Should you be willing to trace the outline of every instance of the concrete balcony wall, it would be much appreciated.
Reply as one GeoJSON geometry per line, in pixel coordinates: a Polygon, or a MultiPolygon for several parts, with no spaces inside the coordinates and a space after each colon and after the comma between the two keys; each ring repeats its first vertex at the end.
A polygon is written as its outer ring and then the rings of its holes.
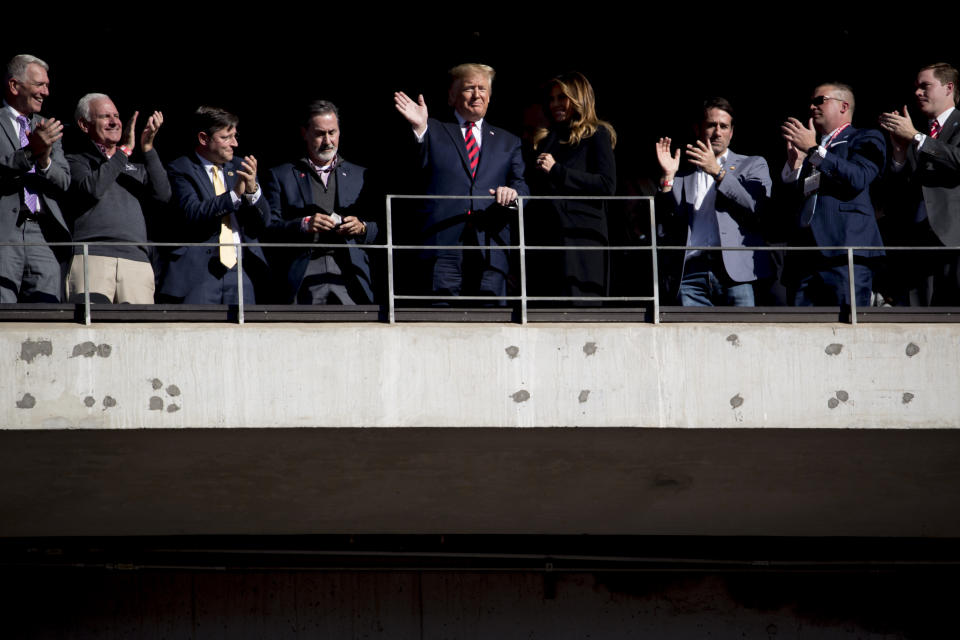
{"type": "Polygon", "coordinates": [[[0,327],[0,356],[8,363],[0,369],[0,427],[7,429],[277,427],[607,427],[954,428],[960,425],[960,326],[948,324],[908,325],[607,324],[519,325],[451,324],[329,324],[225,325],[177,324],[26,325],[9,323],[0,327]]]}

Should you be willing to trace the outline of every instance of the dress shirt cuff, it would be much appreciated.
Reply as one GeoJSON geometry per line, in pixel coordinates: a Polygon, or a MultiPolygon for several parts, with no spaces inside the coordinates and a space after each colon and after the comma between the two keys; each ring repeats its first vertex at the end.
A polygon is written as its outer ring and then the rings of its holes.
{"type": "Polygon", "coordinates": [[[915,137],[917,144],[917,152],[921,149],[928,136],[922,133],[918,133],[915,137]]]}
{"type": "Polygon", "coordinates": [[[429,125],[426,125],[422,133],[418,135],[415,130],[413,132],[415,136],[418,143],[422,143],[426,133],[429,125]]]}
{"type": "Polygon", "coordinates": [[[312,218],[311,216],[306,216],[301,219],[300,224],[300,230],[305,233],[309,233],[309,228],[310,222],[312,218]]]}
{"type": "Polygon", "coordinates": [[[811,164],[816,167],[819,167],[823,160],[825,159],[827,151],[822,145],[818,145],[813,153],[811,153],[808,157],[811,164]]]}
{"type": "Polygon", "coordinates": [[[244,194],[244,198],[249,205],[255,205],[259,200],[261,196],[261,189],[258,183],[257,190],[252,194],[244,194]]]}
{"type": "Polygon", "coordinates": [[[48,158],[46,166],[42,167],[39,166],[39,163],[35,163],[35,167],[40,174],[45,174],[51,169],[52,165],[52,158],[48,158]]]}
{"type": "Polygon", "coordinates": [[[784,183],[789,184],[796,182],[799,178],[799,176],[802,167],[797,169],[793,169],[789,164],[790,163],[785,163],[784,167],[781,173],[781,178],[784,183]]]}

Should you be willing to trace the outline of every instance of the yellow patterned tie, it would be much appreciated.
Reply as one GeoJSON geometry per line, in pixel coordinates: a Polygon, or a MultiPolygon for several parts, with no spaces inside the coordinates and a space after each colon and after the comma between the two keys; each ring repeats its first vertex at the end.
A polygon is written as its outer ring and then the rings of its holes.
{"type": "MultiPolygon", "coordinates": [[[[219,251],[220,262],[228,269],[233,268],[237,263],[237,252],[234,244],[234,231],[231,225],[231,217],[228,213],[221,218],[221,227],[219,237],[220,246],[219,251]]],[[[213,164],[213,182],[215,194],[219,196],[226,193],[226,188],[220,176],[220,168],[213,164]]]]}

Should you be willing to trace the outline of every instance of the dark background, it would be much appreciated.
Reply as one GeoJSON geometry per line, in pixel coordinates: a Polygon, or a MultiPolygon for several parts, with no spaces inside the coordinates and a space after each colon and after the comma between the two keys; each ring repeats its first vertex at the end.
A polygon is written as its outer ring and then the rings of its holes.
{"type": "MultiPolygon", "coordinates": [[[[53,11],[29,18],[38,29],[20,29],[0,42],[2,60],[23,52],[37,55],[51,64],[51,95],[43,112],[69,122],[78,97],[93,90],[110,94],[125,119],[132,111],[163,110],[166,121],[156,146],[165,162],[191,150],[196,140],[185,124],[198,104],[218,105],[239,114],[240,153],[256,155],[261,171],[303,155],[299,124],[302,107],[313,98],[331,99],[341,110],[341,155],[373,170],[388,193],[416,193],[422,190],[411,174],[410,129],[393,107],[392,92],[423,93],[433,116],[446,115],[447,69],[466,60],[488,63],[497,69],[488,120],[520,135],[526,108],[540,100],[542,83],[571,68],[585,73],[595,88],[599,115],[617,129],[618,194],[648,193],[660,176],[652,147],[659,136],[671,136],[679,145],[688,142],[703,99],[722,94],[737,110],[732,148],[741,154],[766,156],[774,178],[785,160],[779,126],[788,115],[807,120],[809,94],[817,84],[835,80],[853,85],[856,97],[855,127],[875,127],[878,113],[911,104],[916,69],[935,60],[959,63],[950,38],[930,28],[922,37],[905,26],[867,15],[848,16],[835,7],[802,7],[770,5],[764,10],[681,3],[656,9],[594,3],[547,17],[544,5],[446,6],[439,12],[411,6],[416,16],[363,3],[337,10],[318,4],[209,5],[218,14],[194,5],[140,5],[142,13],[127,16],[105,6],[66,14],[53,11]]],[[[634,209],[611,207],[610,244],[644,245],[650,237],[645,204],[634,209]]],[[[647,281],[648,260],[635,251],[613,256],[613,293],[635,295],[634,281],[647,281]]],[[[776,229],[767,235],[770,243],[784,240],[776,229]]],[[[74,124],[65,146],[79,135],[74,124]]],[[[411,241],[403,237],[395,223],[396,241],[411,241]]]]}
{"type": "Polygon", "coordinates": [[[802,19],[808,26],[782,24],[774,15],[743,10],[734,15],[692,5],[650,12],[617,13],[601,4],[591,13],[544,19],[538,11],[444,13],[441,22],[429,14],[420,19],[382,13],[371,5],[332,13],[321,5],[256,4],[256,11],[225,16],[197,14],[199,4],[156,6],[151,13],[105,19],[86,13],[44,15],[54,23],[44,33],[21,31],[0,41],[0,58],[23,52],[39,56],[51,65],[51,95],[43,112],[69,122],[78,97],[97,90],[112,96],[124,118],[133,110],[162,109],[167,120],[157,144],[165,161],[191,149],[193,141],[184,126],[189,112],[202,102],[222,106],[240,115],[240,153],[254,153],[263,166],[273,166],[302,152],[297,120],[304,103],[317,96],[334,101],[342,111],[342,155],[356,162],[391,174],[405,161],[392,154],[409,129],[392,105],[392,91],[423,92],[433,115],[445,114],[447,68],[464,61],[482,61],[497,68],[489,121],[520,134],[524,107],[539,100],[539,86],[555,74],[574,68],[586,74],[596,89],[599,116],[613,122],[621,138],[616,152],[622,181],[644,175],[656,178],[652,143],[663,134],[687,141],[696,107],[706,96],[723,95],[733,102],[737,118],[732,148],[741,153],[765,155],[775,168],[784,158],[778,126],[789,114],[805,118],[809,93],[817,83],[834,79],[852,84],[857,98],[856,126],[874,126],[878,113],[910,102],[915,69],[930,61],[957,61],[949,39],[924,38],[923,48],[889,40],[891,26],[858,18],[802,19]]]}

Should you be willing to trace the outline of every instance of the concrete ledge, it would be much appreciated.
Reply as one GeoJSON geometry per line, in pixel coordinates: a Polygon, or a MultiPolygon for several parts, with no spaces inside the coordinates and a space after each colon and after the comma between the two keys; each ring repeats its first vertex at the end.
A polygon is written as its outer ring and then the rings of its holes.
{"type": "Polygon", "coordinates": [[[956,428],[960,423],[960,326],[950,324],[818,325],[699,324],[453,325],[309,324],[243,325],[172,324],[48,325],[5,324],[0,327],[0,356],[8,363],[0,369],[0,427],[7,429],[273,427],[518,427],[547,426],[620,427],[956,428]]]}

